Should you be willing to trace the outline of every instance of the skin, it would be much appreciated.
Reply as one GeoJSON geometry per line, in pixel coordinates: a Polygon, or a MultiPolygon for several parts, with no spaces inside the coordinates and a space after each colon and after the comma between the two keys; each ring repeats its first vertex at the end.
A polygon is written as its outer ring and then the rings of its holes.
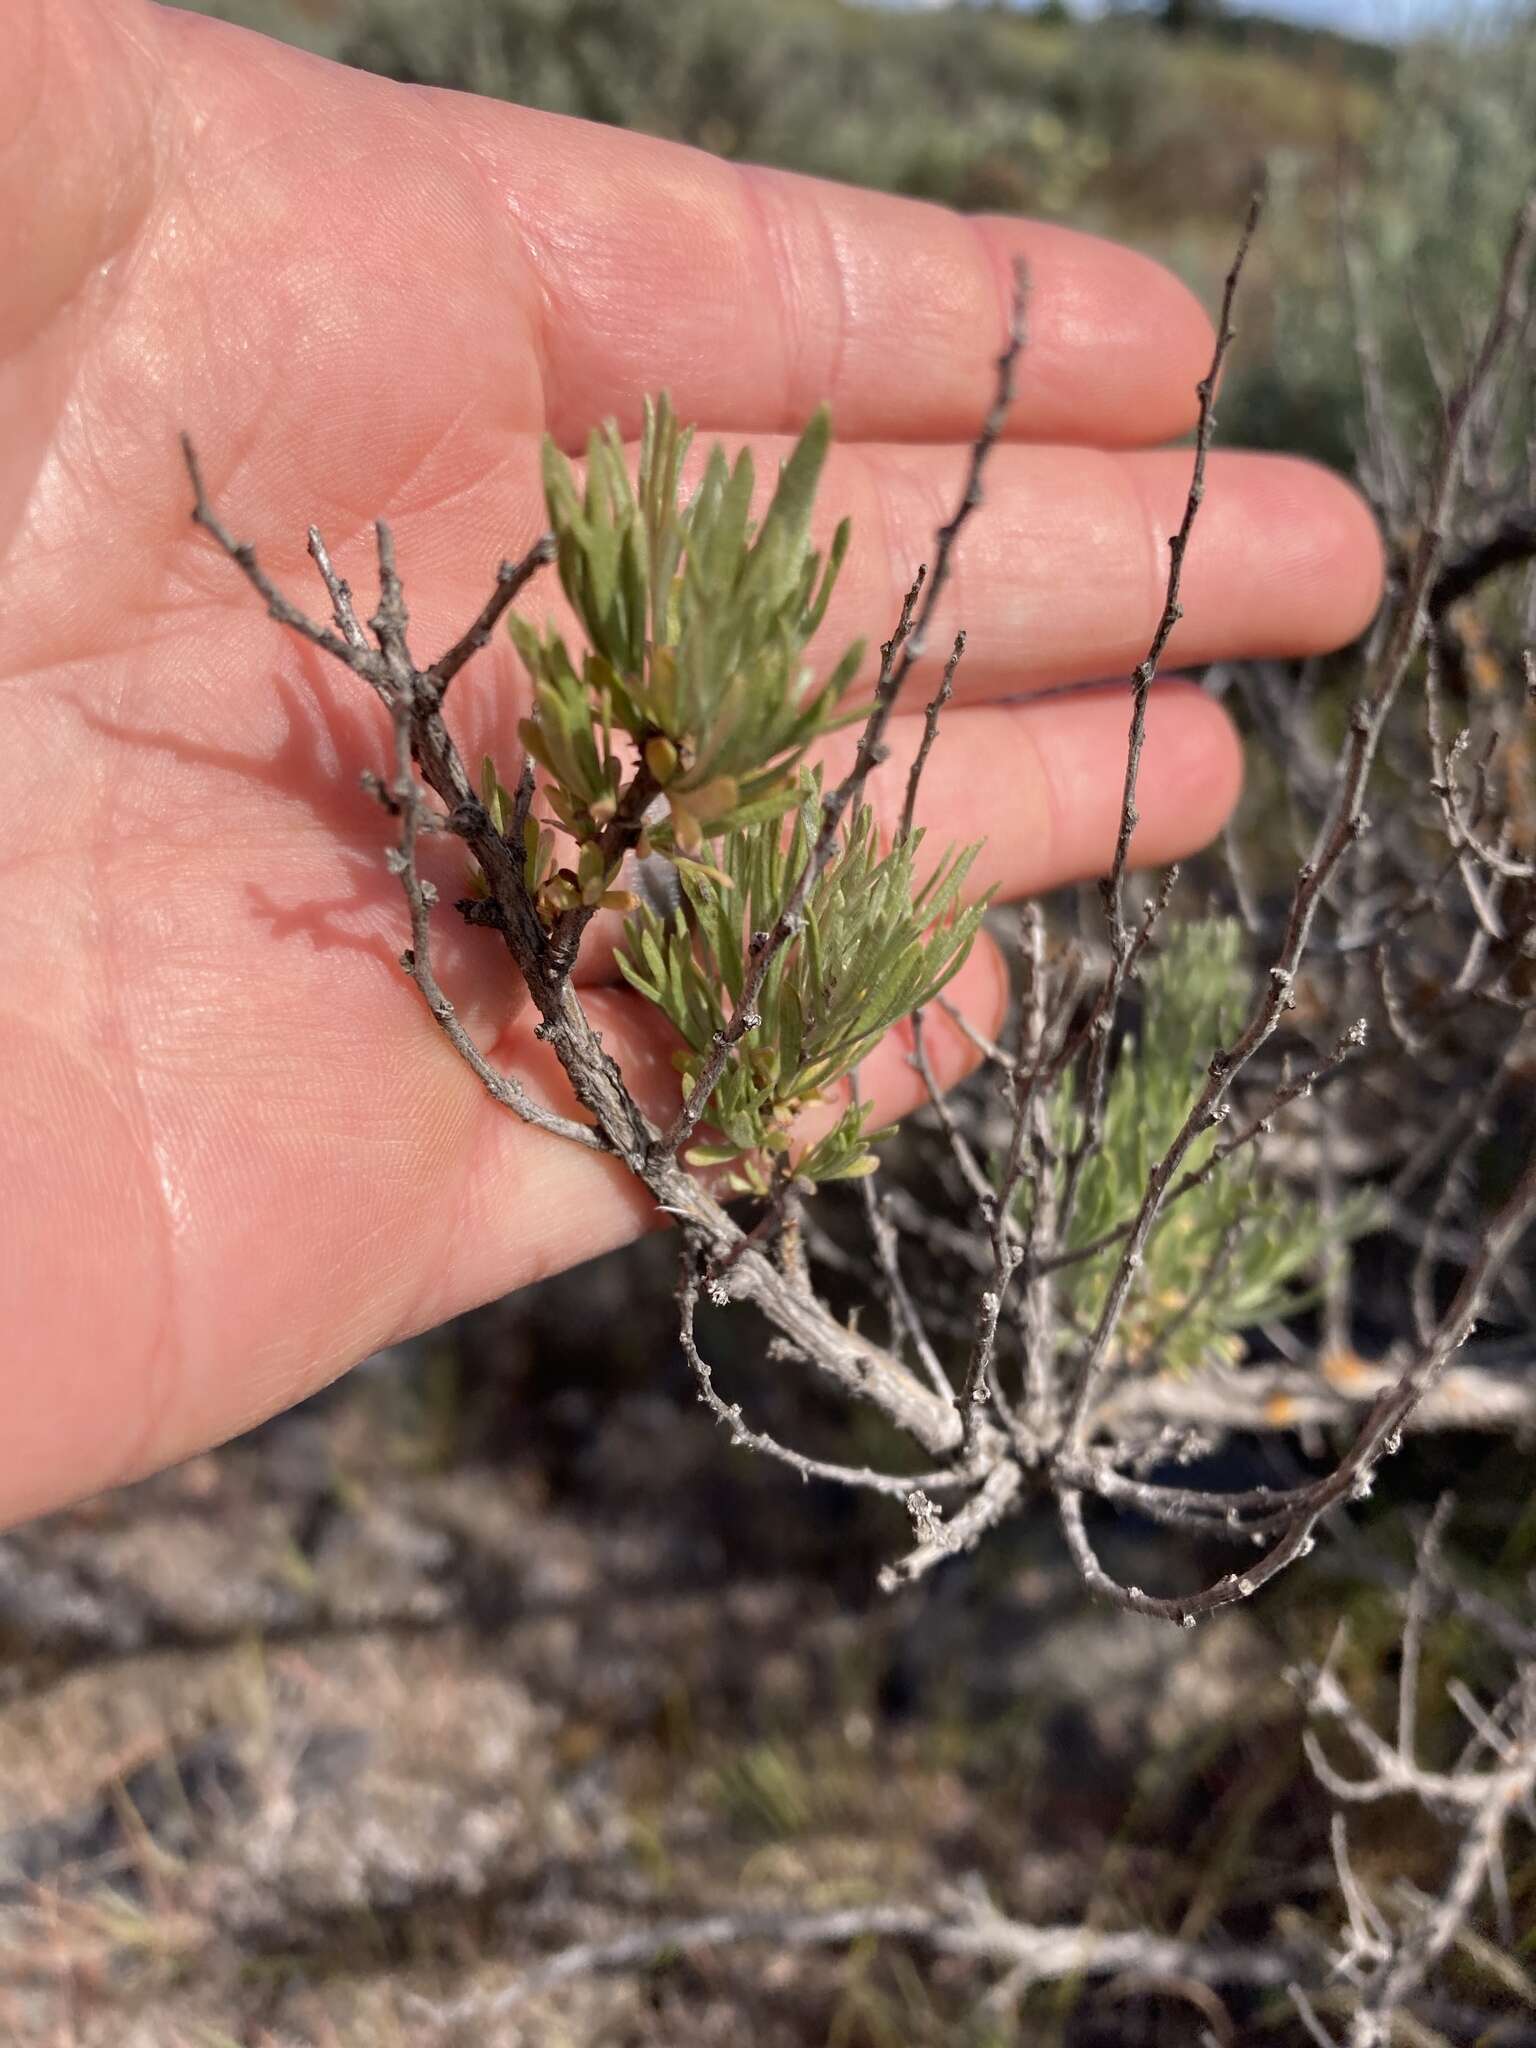
{"type": "MultiPolygon", "coordinates": [[[[1211,341],[1206,315],[1176,281],[1139,255],[1054,227],[960,217],[476,99],[394,86],[139,0],[10,0],[0,87],[0,860],[0,1331],[0,1518],[16,1520],[178,1459],[290,1404],[377,1346],[620,1242],[648,1224],[646,1199],[622,1173],[497,1111],[458,1063],[397,966],[404,910],[381,861],[390,829],[357,780],[385,760],[382,716],[358,683],[271,626],[230,566],[191,528],[175,433],[191,430],[219,510],[287,587],[321,609],[302,545],[311,518],[366,598],[371,518],[393,521],[422,658],[446,644],[541,525],[536,447],[546,427],[573,452],[605,415],[636,431],[642,394],[664,387],[704,434],[754,442],[764,472],[823,397],[839,428],[821,503],[854,518],[855,548],[821,646],[881,638],[951,496],[990,390],[1015,255],[1031,264],[1030,342],[1016,405],[939,626],[967,625],[971,646],[922,806],[933,843],[989,835],[976,882],[1014,897],[1104,869],[1113,843],[1127,710],[1124,688],[1038,694],[1129,673],[1155,620],[1189,457],[1158,447],[1188,428],[1211,341]]],[[[1367,512],[1342,482],[1302,463],[1217,454],[1171,655],[1184,661],[1329,649],[1359,632],[1377,603],[1381,557],[1367,512]]],[[[1154,694],[1136,857],[1163,862],[1205,842],[1236,800],[1240,748],[1220,709],[1178,683],[1154,694]]],[[[446,915],[437,948],[441,976],[483,1046],[561,1099],[503,954],[446,915]]],[[[504,639],[454,684],[449,717],[467,757],[514,763],[523,681],[504,639]]],[[[601,944],[584,970],[592,1013],[644,1100],[663,1110],[671,1084],[664,1028],[614,978],[601,944]]],[[[952,993],[985,1030],[1004,1000],[1000,961],[982,944],[952,993]]],[[[898,1042],[866,1069],[882,1116],[910,1107],[916,1084],[898,1042]]],[[[906,716],[876,797],[892,812],[921,720],[906,716]]],[[[933,1047],[947,1079],[965,1068],[964,1041],[940,1026],[933,1047]]],[[[524,601],[535,617],[556,606],[552,580],[524,601]]]]}

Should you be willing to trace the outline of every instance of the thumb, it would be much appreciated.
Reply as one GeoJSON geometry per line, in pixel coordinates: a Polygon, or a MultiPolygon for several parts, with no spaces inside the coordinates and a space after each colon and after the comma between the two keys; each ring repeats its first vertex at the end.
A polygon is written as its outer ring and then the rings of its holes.
{"type": "Polygon", "coordinates": [[[6,0],[0,76],[0,532],[0,551],[13,528],[74,365],[68,330],[92,281],[128,246],[148,211],[154,186],[156,101],[162,73],[155,51],[158,11],[139,0],[6,0]]]}
{"type": "Polygon", "coordinates": [[[121,248],[144,216],[152,189],[154,88],[161,71],[154,52],[155,10],[134,0],[11,0],[5,11],[6,61],[0,64],[0,361],[9,361],[70,305],[87,275],[121,248]]]}

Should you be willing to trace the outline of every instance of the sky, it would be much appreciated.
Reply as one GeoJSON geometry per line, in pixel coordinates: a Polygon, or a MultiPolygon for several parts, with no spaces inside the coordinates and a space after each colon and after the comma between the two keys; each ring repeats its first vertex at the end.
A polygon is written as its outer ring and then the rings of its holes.
{"type": "MultiPolygon", "coordinates": [[[[1262,12],[1305,23],[1325,25],[1386,39],[1406,36],[1425,28],[1490,21],[1506,11],[1502,5],[1490,5],[1488,0],[1261,0],[1244,5],[1244,0],[1232,0],[1236,11],[1262,12]]],[[[884,0],[885,5],[933,8],[947,4],[949,0],[884,0]]]]}
{"type": "Polygon", "coordinates": [[[1468,5],[1466,0],[1274,0],[1272,5],[1240,7],[1235,11],[1270,13],[1301,22],[1321,24],[1385,38],[1409,35],[1419,29],[1473,21],[1496,12],[1487,6],[1468,5]]]}

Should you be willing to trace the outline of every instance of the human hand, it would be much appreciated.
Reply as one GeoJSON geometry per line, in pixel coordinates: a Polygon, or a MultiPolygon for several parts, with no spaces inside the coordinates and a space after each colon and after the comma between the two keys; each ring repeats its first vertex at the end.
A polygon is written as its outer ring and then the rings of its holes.
{"type": "MultiPolygon", "coordinates": [[[[358,685],[266,619],[228,563],[191,529],[176,432],[191,431],[220,512],[292,594],[310,590],[303,529],[313,519],[359,591],[367,591],[373,517],[393,522],[419,649],[446,646],[540,527],[539,435],[576,450],[605,415],[634,432],[643,395],[665,387],[704,438],[753,439],[765,475],[816,402],[830,400],[839,437],[821,489],[827,515],[852,514],[855,543],[822,644],[883,637],[953,495],[988,396],[1017,254],[1031,270],[1030,336],[1015,406],[943,613],[971,642],[922,807],[934,844],[988,835],[973,883],[1016,897],[1107,866],[1118,818],[1130,673],[1151,635],[1190,458],[1156,446],[1189,427],[1211,333],[1185,290],[1144,258],[1062,229],[985,220],[717,161],[674,146],[467,97],[393,86],[142,0],[12,0],[0,94],[0,643],[9,740],[0,769],[0,861],[8,880],[0,994],[0,1313],[5,1363],[0,1518],[18,1518],[177,1459],[290,1403],[379,1345],[616,1243],[646,1226],[649,1201],[627,1173],[496,1109],[457,1060],[398,967],[403,906],[382,860],[391,829],[358,780],[384,758],[385,721],[358,685]],[[1043,688],[1106,678],[1120,686],[1040,699],[1043,688]]],[[[1328,648],[1357,632],[1377,601],[1380,554],[1367,512],[1341,482],[1296,461],[1217,453],[1185,575],[1186,618],[1169,652],[1187,662],[1328,648]]],[[[1188,685],[1155,690],[1140,785],[1139,861],[1174,859],[1217,830],[1239,787],[1239,748],[1222,712],[1188,685]]],[[[480,1045],[553,1101],[560,1091],[500,948],[442,917],[437,966],[480,1045]]],[[[465,757],[515,761],[520,674],[504,638],[456,681],[449,714],[465,757]]],[[[582,998],[643,1099],[673,1086],[660,1025],[596,957],[582,998]]],[[[984,940],[949,994],[985,1030],[997,1021],[1004,979],[984,940]]],[[[911,1106],[917,1081],[894,1044],[864,1074],[883,1115],[911,1106]]],[[[896,803],[922,719],[908,711],[875,794],[896,803]]],[[[964,1040],[936,1020],[930,1046],[946,1079],[967,1064],[964,1040]]]]}

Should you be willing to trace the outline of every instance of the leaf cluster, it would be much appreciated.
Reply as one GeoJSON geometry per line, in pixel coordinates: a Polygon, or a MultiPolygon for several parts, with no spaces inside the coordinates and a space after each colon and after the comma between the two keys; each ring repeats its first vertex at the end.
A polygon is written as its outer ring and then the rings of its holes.
{"type": "MultiPolygon", "coordinates": [[[[849,1178],[874,1170],[866,1107],[853,1104],[818,1142],[791,1159],[792,1121],[845,1077],[891,1026],[936,996],[961,965],[980,925],[985,905],[961,906],[958,898],[978,848],[947,854],[918,887],[914,867],[923,834],[915,832],[881,855],[873,812],[857,809],[807,896],[800,926],[770,961],[757,1002],[758,1021],[726,1068],[707,1111],[719,1139],[691,1148],[692,1163],[732,1166],[731,1186],[763,1193],[766,1161],[811,1183],[849,1178]]],[[[675,1063],[692,1088],[741,998],[754,949],[778,923],[812,855],[822,817],[820,775],[803,773],[794,824],[766,823],[727,836],[720,850],[720,873],[688,865],[681,869],[682,905],[669,917],[644,907],[630,921],[619,965],[627,980],[667,1014],[685,1041],[675,1063]]]]}
{"type": "MultiPolygon", "coordinates": [[[[611,886],[614,868],[594,841],[581,847],[575,869],[557,866],[555,835],[529,812],[522,821],[521,836],[524,886],[550,918],[581,903],[622,912],[632,911],[639,899],[630,890],[611,886]]],[[[501,781],[492,756],[483,755],[480,796],[497,832],[508,838],[515,827],[517,802],[501,781]]],[[[471,894],[478,897],[486,893],[484,879],[477,871],[471,879],[471,894]]]]}
{"type": "MultiPolygon", "coordinates": [[[[1242,1360],[1245,1331],[1296,1306],[1295,1285],[1318,1274],[1331,1248],[1363,1229],[1368,1215],[1361,1204],[1324,1222],[1316,1205],[1263,1169],[1252,1147],[1212,1166],[1220,1128],[1200,1133],[1186,1158],[1186,1173],[1212,1168],[1209,1178],[1167,1205],[1150,1238],[1116,1335],[1124,1363],[1181,1373],[1242,1360]]],[[[1106,1093],[1103,1146],[1087,1160],[1064,1249],[1080,1250],[1136,1217],[1153,1164],[1169,1147],[1186,1120],[1213,1051],[1227,1042],[1249,1008],[1250,976],[1241,926],[1234,919],[1212,918],[1171,926],[1159,954],[1141,973],[1144,1003],[1138,1036],[1124,1043],[1106,1093]]],[[[1073,1321],[1091,1320],[1121,1254],[1120,1243],[1062,1271],[1065,1296],[1073,1321]]],[[[1082,1110],[1066,1084],[1055,1105],[1058,1148],[1065,1158],[1082,1136],[1082,1110]]]]}
{"type": "MultiPolygon", "coordinates": [[[[860,663],[862,647],[851,646],[825,679],[813,685],[804,650],[824,615],[846,552],[849,524],[840,524],[825,562],[809,541],[811,510],[830,441],[829,415],[818,411],[784,465],[760,525],[750,517],[756,474],[749,450],[731,462],[717,444],[691,497],[681,496],[682,471],[691,440],[664,397],[646,405],[637,480],[631,482],[620,437],[612,423],[590,438],[584,487],[552,440],[544,445],[544,485],[561,581],[588,643],[578,659],[557,631],[512,618],[511,631],[533,681],[533,714],[520,728],[524,746],[551,779],[546,800],[579,847],[594,847],[618,814],[629,777],[643,766],[647,848],[673,859],[699,859],[707,839],[782,815],[795,801],[796,772],[810,744],[838,723],[837,708],[860,663]]],[[[580,902],[594,904],[616,881],[616,860],[604,858],[573,877],[580,902]]]]}

